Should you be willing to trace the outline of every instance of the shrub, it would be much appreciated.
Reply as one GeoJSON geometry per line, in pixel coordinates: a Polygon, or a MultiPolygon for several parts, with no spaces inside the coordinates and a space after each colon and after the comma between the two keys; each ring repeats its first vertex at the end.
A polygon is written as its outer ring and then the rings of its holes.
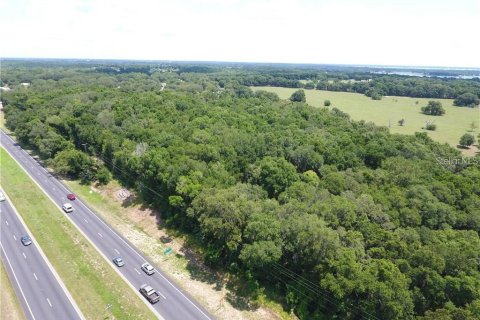
{"type": "Polygon", "coordinates": [[[306,99],[304,90],[297,90],[291,95],[290,100],[294,102],[306,102],[306,99]]]}
{"type": "Polygon", "coordinates": [[[427,106],[421,108],[422,112],[423,113],[427,115],[441,116],[441,115],[445,114],[445,110],[442,105],[441,102],[437,101],[429,101],[427,106]]]}
{"type": "Polygon", "coordinates": [[[324,100],[324,106],[330,106],[331,105],[331,101],[329,100],[324,100]]]}
{"type": "Polygon", "coordinates": [[[473,135],[468,133],[465,133],[460,139],[459,144],[462,146],[467,147],[472,145],[475,143],[475,139],[473,135]]]}

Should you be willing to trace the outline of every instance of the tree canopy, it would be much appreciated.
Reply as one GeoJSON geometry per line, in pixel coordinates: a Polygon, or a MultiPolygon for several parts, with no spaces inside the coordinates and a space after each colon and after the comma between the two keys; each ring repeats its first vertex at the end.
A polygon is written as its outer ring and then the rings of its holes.
{"type": "MultiPolygon", "coordinates": [[[[112,175],[137,193],[145,204],[157,208],[170,227],[189,234],[199,244],[199,252],[208,264],[244,278],[253,283],[258,295],[264,286],[288,309],[302,319],[480,319],[480,156],[476,155],[470,162],[460,161],[460,151],[433,141],[424,132],[413,135],[393,135],[385,128],[361,121],[353,121],[339,109],[316,108],[245,87],[247,74],[218,71],[218,66],[179,66],[86,62],[72,65],[3,63],[2,81],[13,89],[2,95],[7,125],[22,142],[37,150],[59,173],[106,183],[112,175]],[[31,81],[30,87],[22,87],[20,81],[31,81]]],[[[381,93],[403,89],[401,84],[418,79],[403,78],[381,93]]],[[[289,81],[298,81],[306,72],[302,76],[293,71],[289,81]]]]}
{"type": "Polygon", "coordinates": [[[421,108],[422,112],[427,115],[441,116],[441,115],[445,114],[445,110],[442,105],[441,102],[437,101],[429,101],[427,105],[421,108]]]}

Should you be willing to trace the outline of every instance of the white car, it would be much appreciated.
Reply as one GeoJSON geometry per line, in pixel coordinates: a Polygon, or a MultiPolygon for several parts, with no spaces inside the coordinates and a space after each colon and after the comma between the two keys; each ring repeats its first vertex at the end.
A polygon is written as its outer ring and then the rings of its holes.
{"type": "Polygon", "coordinates": [[[155,270],[149,263],[145,263],[141,265],[141,268],[146,274],[151,275],[155,273],[155,270]]]}
{"type": "Polygon", "coordinates": [[[72,212],[74,210],[72,205],[68,203],[65,203],[62,207],[63,210],[67,213],[72,212]]]}
{"type": "Polygon", "coordinates": [[[6,199],[5,195],[0,191],[0,202],[3,201],[7,200],[6,199]]]}

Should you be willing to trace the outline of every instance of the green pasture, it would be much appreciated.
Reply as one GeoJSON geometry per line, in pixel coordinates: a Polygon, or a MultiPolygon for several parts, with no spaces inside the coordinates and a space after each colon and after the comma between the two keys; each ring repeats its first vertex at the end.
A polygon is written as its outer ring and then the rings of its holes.
{"type": "MultiPolygon", "coordinates": [[[[330,100],[332,104],[329,108],[335,107],[349,114],[352,119],[370,121],[378,125],[390,127],[391,133],[412,134],[416,132],[427,132],[430,137],[438,142],[447,143],[453,146],[457,145],[461,136],[471,130],[470,126],[473,121],[477,127],[473,132],[476,137],[479,132],[480,116],[480,108],[453,107],[453,99],[436,99],[401,97],[393,96],[384,97],[380,100],[373,100],[363,94],[343,92],[336,92],[317,90],[305,90],[307,101],[311,106],[324,107],[324,100],[330,100]],[[428,116],[421,113],[421,107],[427,105],[429,100],[436,100],[441,102],[446,111],[444,116],[428,116]],[[429,131],[422,129],[429,120],[437,125],[436,131],[429,131]],[[405,118],[405,126],[399,126],[398,120],[405,118]]],[[[277,93],[281,99],[288,99],[293,92],[298,89],[275,87],[252,87],[253,90],[265,90],[277,93]]]]}

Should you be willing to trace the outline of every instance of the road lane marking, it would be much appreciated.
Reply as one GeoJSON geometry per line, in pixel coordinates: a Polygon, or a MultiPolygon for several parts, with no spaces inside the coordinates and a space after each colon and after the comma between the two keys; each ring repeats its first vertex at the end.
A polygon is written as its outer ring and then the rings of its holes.
{"type": "MultiPolygon", "coordinates": [[[[42,257],[44,262],[48,267],[65,294],[78,316],[81,320],[85,320],[85,318],[81,311],[62,281],[57,273],[49,261],[40,247],[36,247],[36,248],[42,257]]],[[[31,178],[32,182],[36,184],[46,195],[53,203],[55,203],[48,193],[45,192],[45,191],[32,175],[28,172],[27,167],[20,164],[16,158],[11,154],[13,159],[26,174],[31,178]]],[[[19,221],[23,226],[26,230],[26,232],[30,234],[28,227],[23,219],[14,206],[12,208],[16,215],[19,221]]],[[[31,315],[32,313],[32,319],[35,319],[28,303],[27,304],[31,315]]],[[[0,246],[6,257],[6,254],[1,242],[0,240],[0,246]]],[[[22,289],[20,288],[20,290],[25,301],[27,301],[22,289]]],[[[5,135],[3,131],[0,128],[0,136],[5,135]]],[[[16,282],[20,285],[17,278],[15,274],[14,274],[16,282]]],[[[31,237],[33,241],[35,239],[32,233],[31,237]]],[[[13,273],[13,270],[10,263],[9,264],[13,273]]],[[[10,150],[6,149],[6,151],[10,153],[10,150]]],[[[9,136],[6,137],[13,141],[9,136]]],[[[152,312],[156,309],[151,308],[152,312]]]]}
{"type": "Polygon", "coordinates": [[[99,233],[97,233],[102,239],[103,237],[103,235],[99,233]]]}
{"type": "Polygon", "coordinates": [[[118,254],[120,254],[120,252],[116,249],[113,250],[118,254]]]}
{"type": "Polygon", "coordinates": [[[47,301],[50,306],[51,308],[52,306],[52,304],[49,299],[50,298],[46,298],[47,301]]]}
{"type": "Polygon", "coordinates": [[[8,226],[9,225],[7,220],[5,220],[6,225],[8,226]]]}
{"type": "Polygon", "coordinates": [[[84,218],[83,220],[87,223],[88,223],[88,220],[84,218]]]}
{"type": "Polygon", "coordinates": [[[35,320],[35,318],[27,300],[25,296],[21,286],[16,275],[8,257],[1,242],[0,241],[0,246],[6,259],[12,273],[14,277],[21,294],[22,295],[24,300],[31,315],[33,320],[35,320]]]}
{"type": "Polygon", "coordinates": [[[26,259],[26,255],[23,251],[22,253],[25,260],[26,259]]]}
{"type": "MultiPolygon", "coordinates": [[[[129,247],[135,254],[144,259],[142,255],[141,255],[134,249],[121,237],[109,226],[103,221],[93,212],[86,205],[82,203],[82,204],[87,210],[90,214],[94,215],[96,219],[100,221],[103,225],[129,247]]],[[[47,193],[45,188],[40,185],[35,177],[33,172],[29,172],[28,168],[28,164],[24,165],[20,165],[26,174],[30,176],[35,184],[49,197],[51,201],[55,203],[51,195],[47,193]]],[[[67,214],[67,217],[73,225],[75,225],[77,228],[85,237],[93,245],[106,261],[110,261],[92,240],[82,230],[77,223],[75,223],[67,214]]],[[[52,176],[53,180],[52,181],[57,187],[58,190],[62,190],[70,191],[62,182],[56,179],[52,176]]],[[[118,274],[125,280],[138,296],[144,300],[142,296],[138,292],[131,282],[126,279],[117,269],[115,269],[118,274]]],[[[85,319],[71,297],[66,289],[64,289],[81,318],[85,319]]],[[[156,314],[159,319],[164,319],[158,312],[158,311],[149,304],[145,302],[145,303],[154,314],[156,314]]],[[[5,136],[6,138],[14,143],[14,141],[11,137],[7,135],[0,129],[0,135],[5,136]]],[[[18,148],[26,154],[28,159],[31,164],[32,161],[31,156],[18,146],[18,148]]],[[[15,158],[14,160],[19,164],[20,164],[15,158]]],[[[175,289],[179,291],[176,287],[175,289]]],[[[193,303],[190,301],[191,305],[193,303]]],[[[194,307],[199,308],[194,305],[194,307]]]]}
{"type": "Polygon", "coordinates": [[[135,268],[134,269],[138,274],[142,274],[135,268]]]}
{"type": "MultiPolygon", "coordinates": [[[[84,206],[87,211],[91,213],[96,219],[108,229],[110,230],[112,234],[116,236],[118,238],[133,252],[142,259],[146,259],[135,249],[122,237],[116,232],[98,216],[86,205],[81,201],[79,201],[80,204],[84,206]]],[[[173,284],[161,273],[158,273],[164,280],[184,298],[207,319],[211,319],[193,302],[184,294],[173,284]]],[[[65,185],[64,185],[59,182],[58,182],[64,189],[68,191],[68,190],[65,185]]],[[[135,270],[138,272],[136,269],[135,270]]]]}
{"type": "Polygon", "coordinates": [[[33,274],[35,279],[38,281],[38,278],[34,272],[33,274]]]}
{"type": "Polygon", "coordinates": [[[15,235],[13,235],[14,240],[16,241],[17,239],[15,235]]]}
{"type": "Polygon", "coordinates": [[[157,291],[159,294],[160,295],[164,298],[163,299],[167,300],[166,299],[166,297],[159,291],[157,291]]]}

